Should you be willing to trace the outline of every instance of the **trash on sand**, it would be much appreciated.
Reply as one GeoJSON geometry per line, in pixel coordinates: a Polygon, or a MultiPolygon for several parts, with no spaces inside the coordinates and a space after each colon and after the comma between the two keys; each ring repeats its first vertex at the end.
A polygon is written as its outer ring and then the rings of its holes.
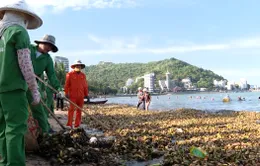
{"type": "Polygon", "coordinates": [[[183,130],[181,128],[177,128],[176,131],[178,133],[183,133],[183,130]]]}
{"type": "Polygon", "coordinates": [[[92,145],[93,144],[97,143],[97,138],[95,137],[91,137],[89,141],[92,145]]]}
{"type": "Polygon", "coordinates": [[[192,155],[203,159],[207,157],[208,156],[207,152],[206,152],[200,148],[199,147],[195,147],[193,146],[190,150],[190,154],[192,155]]]}

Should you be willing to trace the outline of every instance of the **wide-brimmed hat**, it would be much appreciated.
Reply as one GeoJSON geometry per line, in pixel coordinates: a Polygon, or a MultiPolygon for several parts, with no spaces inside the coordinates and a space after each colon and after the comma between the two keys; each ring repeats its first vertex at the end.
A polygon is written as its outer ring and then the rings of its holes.
{"type": "Polygon", "coordinates": [[[75,63],[71,65],[71,68],[74,69],[76,67],[74,66],[80,65],[83,70],[85,68],[85,64],[82,63],[81,60],[77,60],[74,62],[75,63]]]}
{"type": "Polygon", "coordinates": [[[45,44],[43,43],[47,44],[50,44],[52,47],[52,52],[57,52],[58,50],[57,46],[55,44],[55,37],[51,35],[44,35],[42,39],[40,40],[35,40],[34,42],[38,44],[42,43],[45,44]]]}
{"type": "Polygon", "coordinates": [[[12,11],[19,12],[24,14],[28,17],[29,21],[27,28],[28,29],[36,29],[40,27],[43,23],[42,19],[30,9],[29,8],[27,4],[24,0],[16,0],[14,3],[8,4],[4,6],[1,6],[0,4],[0,19],[2,19],[6,11],[12,11]]]}

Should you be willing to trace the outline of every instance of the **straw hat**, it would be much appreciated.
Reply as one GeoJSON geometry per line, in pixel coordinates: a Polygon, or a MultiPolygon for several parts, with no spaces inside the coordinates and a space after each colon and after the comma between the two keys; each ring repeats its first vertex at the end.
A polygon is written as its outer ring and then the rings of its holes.
{"type": "Polygon", "coordinates": [[[82,70],[84,67],[85,69],[85,64],[82,63],[81,60],[77,60],[74,62],[75,63],[71,65],[71,68],[74,69],[76,67],[74,66],[80,65],[82,70]]]}
{"type": "Polygon", "coordinates": [[[144,87],[143,92],[147,92],[147,88],[145,88],[144,87]]]}
{"type": "Polygon", "coordinates": [[[52,52],[57,52],[58,50],[57,46],[55,44],[55,37],[51,35],[46,35],[40,40],[35,40],[34,42],[38,44],[42,43],[45,44],[43,43],[47,44],[46,43],[51,45],[52,47],[52,52]]]}
{"type": "Polygon", "coordinates": [[[36,14],[31,10],[29,8],[27,4],[24,0],[16,0],[15,2],[4,6],[0,6],[0,19],[2,19],[6,11],[14,11],[19,12],[24,14],[28,17],[29,21],[27,29],[36,29],[40,27],[43,23],[42,19],[36,14]]]}
{"type": "Polygon", "coordinates": [[[141,86],[140,88],[139,86],[138,90],[142,90],[141,86]]]}

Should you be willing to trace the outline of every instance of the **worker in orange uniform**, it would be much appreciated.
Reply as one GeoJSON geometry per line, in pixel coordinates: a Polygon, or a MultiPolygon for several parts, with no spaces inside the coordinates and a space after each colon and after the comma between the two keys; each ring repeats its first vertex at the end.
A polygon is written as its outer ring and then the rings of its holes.
{"type": "MultiPolygon", "coordinates": [[[[76,104],[81,108],[83,108],[84,101],[84,97],[87,97],[88,95],[88,85],[85,74],[80,71],[85,68],[85,66],[80,60],[76,60],[75,63],[70,67],[74,70],[66,74],[65,91],[65,93],[66,97],[76,104]]],[[[73,128],[72,122],[73,124],[73,118],[75,106],[72,104],[70,104],[70,107],[68,113],[68,119],[67,126],[71,128],[73,128]]],[[[82,110],[81,110],[77,108],[76,111],[76,116],[74,128],[78,128],[80,125],[81,124],[82,110]]]]}

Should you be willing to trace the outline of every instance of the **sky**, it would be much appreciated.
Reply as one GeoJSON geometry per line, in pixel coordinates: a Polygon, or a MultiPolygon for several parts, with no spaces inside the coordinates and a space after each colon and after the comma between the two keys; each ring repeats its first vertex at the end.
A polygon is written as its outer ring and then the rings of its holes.
{"type": "Polygon", "coordinates": [[[260,85],[260,12],[259,8],[260,4],[260,0],[151,0],[46,0],[42,1],[26,0],[32,9],[42,17],[43,21],[43,26],[38,29],[29,31],[31,41],[39,39],[45,34],[51,34],[55,36],[59,52],[50,55],[64,56],[69,58],[70,64],[77,59],[81,60],[87,65],[93,65],[97,64],[101,61],[105,61],[117,63],[125,63],[140,62],[144,63],[172,58],[172,57],[186,62],[192,65],[206,69],[222,76],[230,81],[239,82],[243,77],[250,85],[260,85]]]}

